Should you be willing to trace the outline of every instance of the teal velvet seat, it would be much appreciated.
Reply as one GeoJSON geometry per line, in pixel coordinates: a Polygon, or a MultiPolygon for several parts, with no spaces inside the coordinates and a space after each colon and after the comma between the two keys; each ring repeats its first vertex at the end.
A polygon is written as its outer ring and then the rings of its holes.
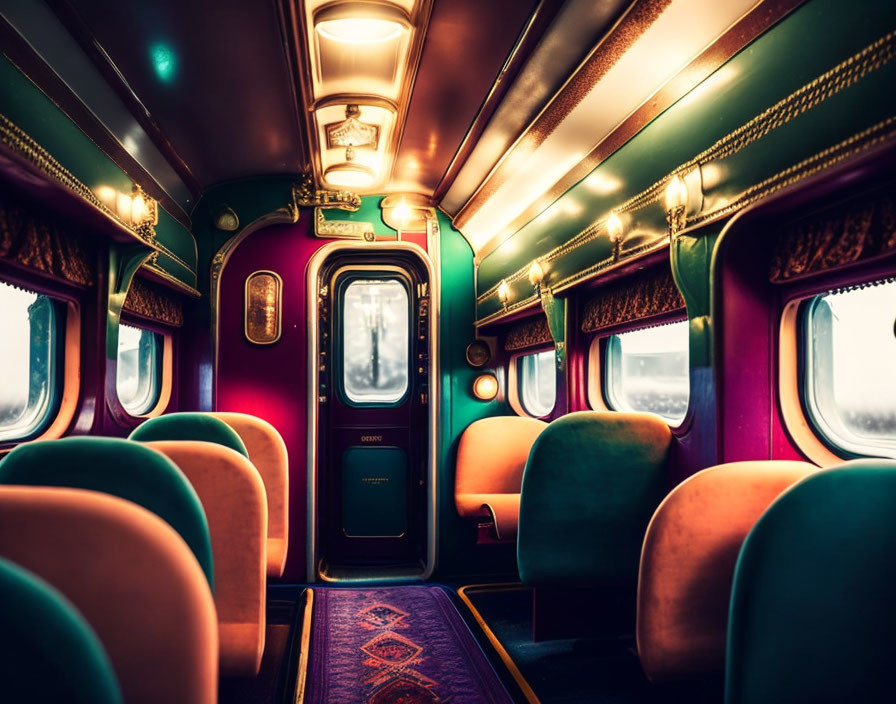
{"type": "Polygon", "coordinates": [[[96,634],[79,612],[60,592],[36,575],[10,561],[0,558],[0,650],[0,700],[11,703],[26,702],[65,702],[69,704],[120,704],[123,700],[111,663],[96,634]]]}
{"type": "Polygon", "coordinates": [[[619,586],[636,584],[642,540],[651,516],[663,497],[666,478],[664,474],[671,436],[667,424],[654,415],[610,412],[579,412],[566,415],[547,426],[534,443],[523,474],[517,551],[520,576],[525,584],[533,586],[619,586]]]}
{"type": "Polygon", "coordinates": [[[836,702],[896,702],[896,678],[894,674],[896,610],[896,461],[860,460],[814,474],[782,494],[759,519],[742,546],[735,572],[729,619],[726,671],[726,704],[790,704],[836,702]]]}
{"type": "Polygon", "coordinates": [[[195,555],[211,587],[213,583],[213,560],[208,523],[201,503],[194,489],[182,471],[165,456],[138,443],[119,438],[76,437],[56,440],[31,442],[16,447],[0,463],[0,485],[55,486],[94,490],[120,497],[141,506],[162,518],[179,533],[195,555]]]}
{"type": "Polygon", "coordinates": [[[144,422],[131,433],[130,439],[141,442],[186,440],[209,442],[222,445],[238,452],[248,458],[248,451],[240,436],[224,421],[209,414],[198,412],[179,412],[152,418],[144,422]]]}

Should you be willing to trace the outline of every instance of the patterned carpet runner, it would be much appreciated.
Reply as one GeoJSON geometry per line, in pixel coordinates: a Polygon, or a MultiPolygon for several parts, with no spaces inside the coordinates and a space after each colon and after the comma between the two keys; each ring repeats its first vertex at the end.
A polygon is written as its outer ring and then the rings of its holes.
{"type": "Polygon", "coordinates": [[[310,704],[433,704],[440,702],[455,704],[511,704],[511,700],[446,592],[434,585],[369,589],[314,589],[314,597],[311,646],[304,702],[310,704]]]}

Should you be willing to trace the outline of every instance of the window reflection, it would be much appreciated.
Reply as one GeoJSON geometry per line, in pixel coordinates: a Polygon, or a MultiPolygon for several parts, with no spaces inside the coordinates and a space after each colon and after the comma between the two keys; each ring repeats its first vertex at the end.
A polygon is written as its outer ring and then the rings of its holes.
{"type": "Polygon", "coordinates": [[[154,332],[122,324],[119,328],[119,340],[116,385],[119,402],[130,415],[139,415],[149,412],[158,402],[160,390],[161,363],[161,336],[154,332]]]}
{"type": "Polygon", "coordinates": [[[344,290],[342,304],[342,373],[343,389],[348,400],[355,403],[395,403],[403,398],[408,388],[409,324],[409,302],[407,289],[400,281],[393,279],[360,279],[351,282],[344,290]]]}
{"type": "Polygon", "coordinates": [[[620,411],[650,412],[659,415],[671,425],[679,425],[686,415],[689,399],[689,341],[687,320],[672,324],[642,329],[611,336],[608,341],[606,359],[607,401],[610,408],[620,411]]]}
{"type": "Polygon", "coordinates": [[[48,420],[53,400],[55,371],[56,318],[52,301],[45,296],[0,282],[0,328],[3,332],[0,342],[0,440],[23,439],[33,434],[48,420]]]}
{"type": "Polygon", "coordinates": [[[541,352],[523,356],[518,359],[519,386],[521,403],[526,412],[535,417],[544,417],[551,412],[555,404],[556,389],[555,354],[552,349],[541,352]]]}
{"type": "Polygon", "coordinates": [[[835,446],[856,454],[896,456],[896,335],[893,328],[896,315],[896,281],[879,285],[833,293],[815,298],[807,308],[805,331],[806,349],[804,375],[807,406],[816,428],[835,446]]]}

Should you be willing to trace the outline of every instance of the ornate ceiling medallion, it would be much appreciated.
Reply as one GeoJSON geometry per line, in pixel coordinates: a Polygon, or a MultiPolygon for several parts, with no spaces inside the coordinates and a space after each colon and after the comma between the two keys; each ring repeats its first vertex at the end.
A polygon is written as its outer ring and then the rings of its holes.
{"type": "Polygon", "coordinates": [[[364,122],[359,119],[361,112],[358,104],[347,104],[345,111],[346,119],[342,121],[326,124],[325,129],[328,148],[346,147],[345,157],[347,162],[353,161],[355,157],[355,148],[369,148],[376,151],[379,144],[380,129],[377,125],[364,122]]]}

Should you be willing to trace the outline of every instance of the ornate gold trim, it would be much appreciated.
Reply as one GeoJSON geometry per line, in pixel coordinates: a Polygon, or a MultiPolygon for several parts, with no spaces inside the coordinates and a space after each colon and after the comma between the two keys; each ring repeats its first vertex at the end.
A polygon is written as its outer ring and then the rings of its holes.
{"type": "Polygon", "coordinates": [[[375,241],[375,235],[372,223],[361,221],[327,220],[324,216],[321,207],[316,207],[314,213],[314,236],[321,238],[333,238],[363,240],[369,242],[375,241]]]}
{"type": "MultiPolygon", "coordinates": [[[[896,31],[891,31],[873,43],[776,103],[693,158],[676,168],[649,187],[611,210],[618,214],[642,209],[660,201],[665,187],[671,177],[687,173],[711,162],[731,156],[779,127],[784,125],[855,83],[871,72],[883,66],[896,56],[896,31]]],[[[775,191],[792,184],[875,144],[886,138],[869,136],[892,121],[887,120],[745,190],[740,196],[721,207],[689,217],[688,224],[693,227],[723,217],[775,191]],[[860,142],[867,138],[871,140],[836,158],[827,158],[855,142],[860,142]]],[[[538,259],[551,262],[592,241],[607,229],[607,217],[603,217],[538,259]]],[[[511,285],[524,278],[528,269],[527,265],[504,279],[511,285]]],[[[498,283],[476,297],[479,304],[497,295],[498,283]]],[[[575,281],[585,277],[577,274],[575,281]]],[[[562,283],[567,283],[574,277],[570,277],[562,283]]],[[[587,271],[594,273],[592,266],[587,271]]]]}
{"type": "Polygon", "coordinates": [[[154,233],[150,234],[145,228],[136,229],[127,224],[99,200],[92,190],[79,180],[34,139],[4,115],[0,113],[0,143],[32,164],[47,176],[70,190],[82,199],[89,203],[132,235],[141,242],[151,247],[162,249],[155,240],[154,233]]]}
{"type": "Polygon", "coordinates": [[[315,184],[312,175],[306,175],[300,186],[294,188],[294,199],[297,205],[305,207],[333,208],[355,212],[361,207],[361,197],[351,191],[333,191],[314,188],[315,184]]]}

